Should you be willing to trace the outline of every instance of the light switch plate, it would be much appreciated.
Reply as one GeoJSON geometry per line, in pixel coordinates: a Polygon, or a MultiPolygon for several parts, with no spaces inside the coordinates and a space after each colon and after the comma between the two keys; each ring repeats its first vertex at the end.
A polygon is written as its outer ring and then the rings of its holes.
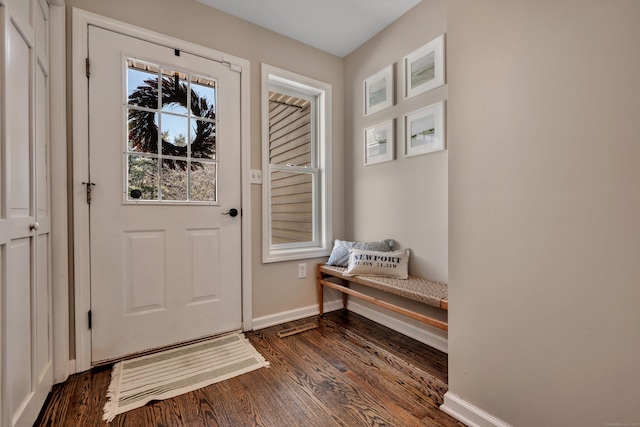
{"type": "Polygon", "coordinates": [[[262,175],[261,170],[251,169],[250,179],[250,183],[253,184],[262,184],[262,175]]]}

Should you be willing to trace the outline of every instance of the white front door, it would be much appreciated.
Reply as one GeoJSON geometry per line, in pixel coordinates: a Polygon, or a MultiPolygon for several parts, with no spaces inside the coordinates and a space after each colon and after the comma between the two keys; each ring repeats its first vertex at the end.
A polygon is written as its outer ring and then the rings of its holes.
{"type": "Polygon", "coordinates": [[[32,426],[53,384],[53,373],[51,331],[51,224],[49,190],[49,132],[48,9],[45,2],[34,0],[9,0],[0,7],[0,25],[3,38],[2,60],[0,60],[0,89],[3,99],[0,115],[2,126],[0,155],[0,301],[1,373],[0,426],[32,426]]]}
{"type": "Polygon", "coordinates": [[[227,65],[171,48],[91,26],[89,30],[89,125],[90,215],[92,358],[93,363],[241,328],[242,314],[241,295],[240,142],[240,75],[227,65]]]}

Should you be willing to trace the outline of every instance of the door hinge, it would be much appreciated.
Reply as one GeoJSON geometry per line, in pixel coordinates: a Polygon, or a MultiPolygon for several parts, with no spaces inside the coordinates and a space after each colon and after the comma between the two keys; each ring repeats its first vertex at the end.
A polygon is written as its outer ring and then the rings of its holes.
{"type": "Polygon", "coordinates": [[[91,204],[92,194],[92,187],[96,185],[95,183],[89,182],[82,182],[82,184],[86,186],[86,199],[88,204],[91,204]]]}
{"type": "Polygon", "coordinates": [[[85,65],[86,73],[87,78],[89,78],[91,73],[90,70],[90,61],[88,57],[87,57],[85,61],[85,65]]]}
{"type": "Polygon", "coordinates": [[[88,329],[91,330],[92,328],[92,312],[90,309],[88,312],[88,329]]]}

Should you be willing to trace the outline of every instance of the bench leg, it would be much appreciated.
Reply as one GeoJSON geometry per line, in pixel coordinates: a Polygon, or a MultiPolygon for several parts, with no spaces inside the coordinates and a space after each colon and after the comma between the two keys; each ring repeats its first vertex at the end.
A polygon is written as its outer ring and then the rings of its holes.
{"type": "MultiPolygon", "coordinates": [[[[348,300],[348,294],[343,292],[342,295],[343,310],[347,310],[348,300]]],[[[349,287],[349,283],[347,280],[341,279],[340,281],[343,286],[348,287],[349,287]]]]}

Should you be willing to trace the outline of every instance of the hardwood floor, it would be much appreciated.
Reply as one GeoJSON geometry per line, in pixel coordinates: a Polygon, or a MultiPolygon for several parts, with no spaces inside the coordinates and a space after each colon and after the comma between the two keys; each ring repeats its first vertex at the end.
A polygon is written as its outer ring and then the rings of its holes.
{"type": "Polygon", "coordinates": [[[172,399],[151,403],[141,408],[119,415],[109,425],[101,420],[111,373],[109,367],[74,375],[63,384],[56,385],[35,426],[194,426],[271,426],[275,427],[340,426],[464,426],[438,409],[447,388],[447,355],[350,312],[337,311],[325,314],[321,327],[284,338],[276,336],[277,331],[316,320],[306,319],[248,333],[247,337],[272,365],[172,399]]]}

